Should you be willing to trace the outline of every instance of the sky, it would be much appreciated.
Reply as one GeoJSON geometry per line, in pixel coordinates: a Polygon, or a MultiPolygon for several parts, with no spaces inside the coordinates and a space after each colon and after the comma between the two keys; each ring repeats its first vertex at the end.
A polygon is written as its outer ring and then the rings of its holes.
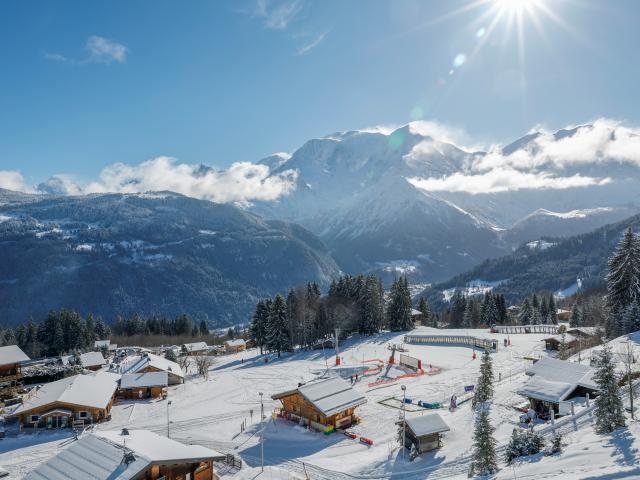
{"type": "Polygon", "coordinates": [[[60,173],[80,182],[92,182],[115,164],[154,170],[150,159],[178,159],[188,171],[201,163],[224,171],[232,179],[239,164],[264,180],[269,171],[237,162],[253,162],[274,152],[292,152],[309,139],[340,131],[383,125],[401,125],[414,120],[432,121],[464,134],[468,142],[483,145],[512,141],[539,124],[553,129],[608,117],[632,126],[640,125],[639,85],[640,3],[634,0],[393,0],[358,0],[137,1],[133,0],[42,2],[26,0],[0,1],[0,174],[0,186],[34,185],[60,173]]]}

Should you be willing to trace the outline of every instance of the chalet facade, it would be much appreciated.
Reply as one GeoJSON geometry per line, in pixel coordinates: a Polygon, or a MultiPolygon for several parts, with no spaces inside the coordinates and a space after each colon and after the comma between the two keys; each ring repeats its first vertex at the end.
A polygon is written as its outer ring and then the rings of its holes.
{"type": "Polygon", "coordinates": [[[100,422],[110,419],[110,414],[117,386],[119,375],[106,372],[99,372],[85,375],[77,375],[46,384],[31,390],[23,399],[23,404],[11,415],[18,418],[21,426],[25,428],[64,428],[74,426],[82,426],[100,422]]]}
{"type": "Polygon", "coordinates": [[[448,426],[440,416],[436,413],[406,419],[405,424],[405,447],[411,449],[412,445],[415,445],[418,453],[419,454],[437,449],[442,446],[442,434],[450,430],[448,426]]]}
{"type": "Polygon", "coordinates": [[[174,385],[184,383],[184,374],[181,368],[177,363],[160,356],[150,353],[145,353],[136,359],[120,367],[120,373],[124,374],[137,373],[162,372],[166,372],[168,376],[168,385],[174,385]]]}
{"type": "Polygon", "coordinates": [[[413,324],[416,326],[424,325],[424,316],[422,312],[416,309],[412,309],[411,312],[411,316],[413,324]]]}
{"type": "Polygon", "coordinates": [[[147,373],[139,373],[125,374],[121,377],[117,394],[118,398],[133,399],[137,399],[162,398],[167,396],[168,376],[167,372],[149,372],[147,373]]]}
{"type": "Polygon", "coordinates": [[[91,472],[91,479],[96,480],[218,480],[213,463],[224,460],[224,455],[199,445],[186,445],[146,430],[126,430],[119,431],[102,431],[84,435],[57,455],[39,466],[27,475],[25,480],[87,480],[87,472],[91,472]]]}
{"type": "Polygon", "coordinates": [[[564,339],[562,334],[549,337],[544,339],[546,350],[559,351],[563,341],[564,341],[566,349],[570,352],[576,350],[578,345],[578,338],[570,334],[564,333],[564,339]]]}
{"type": "Polygon", "coordinates": [[[101,352],[94,351],[90,352],[84,353],[80,355],[80,363],[82,367],[88,370],[95,371],[99,370],[107,363],[101,352]]]}
{"type": "Polygon", "coordinates": [[[594,372],[591,367],[577,363],[549,358],[544,358],[536,363],[524,372],[532,378],[522,387],[516,393],[528,399],[533,410],[543,418],[549,418],[553,413],[562,415],[570,413],[571,399],[588,395],[592,397],[598,395],[598,387],[593,378],[594,372]]]}
{"type": "Polygon", "coordinates": [[[342,379],[337,377],[301,385],[296,389],[272,395],[272,399],[281,401],[283,406],[280,413],[285,417],[305,425],[310,425],[319,430],[325,430],[329,427],[334,428],[347,428],[360,420],[355,415],[355,408],[366,403],[366,399],[342,379]]]}
{"type": "Polygon", "coordinates": [[[0,395],[9,394],[13,388],[20,384],[22,380],[22,363],[30,360],[28,356],[16,345],[10,345],[8,346],[0,347],[0,395]]]}
{"type": "Polygon", "coordinates": [[[184,355],[203,355],[208,352],[209,348],[206,342],[195,342],[193,343],[184,344],[181,346],[181,350],[184,355]]]}
{"type": "Polygon", "coordinates": [[[228,340],[224,342],[225,353],[237,353],[246,350],[246,344],[245,340],[241,339],[234,339],[232,340],[228,340]]]}

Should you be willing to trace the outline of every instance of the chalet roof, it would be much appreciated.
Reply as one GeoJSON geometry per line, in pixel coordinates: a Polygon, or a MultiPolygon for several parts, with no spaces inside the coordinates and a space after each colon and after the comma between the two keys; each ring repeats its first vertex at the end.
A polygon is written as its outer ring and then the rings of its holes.
{"type": "Polygon", "coordinates": [[[158,369],[179,377],[184,378],[184,375],[180,366],[175,362],[169,360],[161,356],[149,353],[148,353],[125,365],[123,365],[121,370],[123,374],[130,373],[136,373],[148,366],[158,369]]]}
{"type": "Polygon", "coordinates": [[[367,399],[356,391],[342,379],[338,377],[334,377],[329,379],[308,383],[299,387],[296,389],[272,396],[273,399],[279,399],[297,392],[300,394],[325,416],[331,416],[335,414],[366,403],[367,399]]]}
{"type": "Polygon", "coordinates": [[[184,444],[145,430],[130,430],[127,435],[113,431],[97,432],[83,436],[77,441],[57,455],[39,466],[26,476],[26,480],[129,480],[135,478],[152,464],[189,463],[207,460],[217,460],[225,457],[219,453],[201,446],[184,444]],[[133,454],[132,462],[128,463],[123,461],[126,452],[133,454]]]}
{"type": "Polygon", "coordinates": [[[567,333],[570,333],[575,335],[590,336],[594,336],[598,334],[597,330],[599,330],[595,327],[570,327],[567,331],[567,333]]]}
{"type": "Polygon", "coordinates": [[[413,309],[412,307],[411,314],[412,316],[421,315],[422,315],[422,312],[416,309],[413,309]]]}
{"type": "MultiPolygon", "coordinates": [[[[558,334],[560,335],[555,335],[544,339],[543,341],[550,341],[550,340],[559,342],[560,344],[562,341],[562,334],[558,334]]],[[[569,343],[578,340],[578,338],[574,336],[569,334],[565,334],[564,336],[565,338],[564,339],[565,343],[569,343]]]]}
{"type": "Polygon", "coordinates": [[[98,348],[109,347],[110,343],[110,340],[96,340],[94,343],[94,348],[98,348]]]}
{"type": "Polygon", "coordinates": [[[224,342],[226,346],[233,347],[238,347],[246,345],[246,343],[244,339],[234,339],[232,340],[228,340],[224,342]]]}
{"type": "Polygon", "coordinates": [[[97,352],[93,351],[95,352],[90,352],[84,353],[80,355],[80,361],[83,367],[87,368],[92,367],[105,365],[106,362],[101,352],[97,352]]]}
{"type": "Polygon", "coordinates": [[[591,367],[573,362],[559,360],[551,358],[545,358],[540,360],[526,370],[525,373],[530,376],[535,376],[542,379],[553,382],[569,383],[575,386],[582,386],[594,390],[598,389],[593,378],[594,371],[591,367]]]}
{"type": "Polygon", "coordinates": [[[204,342],[193,342],[195,343],[191,343],[183,344],[182,347],[188,352],[192,352],[203,351],[208,349],[208,345],[204,342]]]}
{"type": "Polygon", "coordinates": [[[14,411],[13,415],[24,413],[57,402],[96,408],[105,408],[113,396],[117,387],[117,381],[121,375],[107,372],[97,372],[92,374],[71,376],[63,379],[42,385],[39,389],[35,389],[23,398],[23,403],[14,411]]]}
{"type": "Polygon", "coordinates": [[[160,372],[134,373],[121,375],[120,387],[124,389],[127,388],[137,388],[159,386],[168,386],[168,373],[164,371],[160,372]]]}
{"type": "Polygon", "coordinates": [[[578,386],[578,384],[559,381],[550,381],[536,375],[517,391],[518,394],[528,398],[555,403],[558,403],[565,400],[578,386]]]}
{"type": "Polygon", "coordinates": [[[438,413],[434,413],[406,419],[406,424],[416,436],[420,437],[422,436],[449,431],[450,429],[438,413]]]}
{"type": "Polygon", "coordinates": [[[16,345],[10,345],[8,346],[0,347],[0,365],[6,365],[28,361],[30,360],[28,356],[16,345]]]}

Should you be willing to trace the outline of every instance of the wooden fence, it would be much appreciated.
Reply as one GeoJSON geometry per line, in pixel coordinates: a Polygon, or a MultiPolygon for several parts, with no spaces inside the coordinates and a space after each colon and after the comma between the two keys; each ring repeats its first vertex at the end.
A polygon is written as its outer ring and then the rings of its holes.
{"type": "Polygon", "coordinates": [[[404,336],[404,342],[411,344],[451,345],[468,346],[472,348],[487,349],[493,351],[497,351],[498,342],[497,340],[461,335],[426,335],[422,334],[410,335],[412,334],[404,336]]]}

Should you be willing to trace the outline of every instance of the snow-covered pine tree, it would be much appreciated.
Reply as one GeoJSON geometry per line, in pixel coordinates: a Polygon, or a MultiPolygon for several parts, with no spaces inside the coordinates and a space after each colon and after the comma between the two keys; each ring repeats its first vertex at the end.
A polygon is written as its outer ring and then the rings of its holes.
{"type": "Polygon", "coordinates": [[[552,292],[549,296],[548,301],[548,305],[547,309],[548,313],[548,320],[545,322],[551,324],[556,324],[558,323],[557,314],[557,309],[554,296],[552,292]]]}
{"type": "Polygon", "coordinates": [[[170,348],[165,353],[165,359],[166,359],[173,362],[177,362],[178,360],[174,350],[170,348]]]}
{"type": "Polygon", "coordinates": [[[574,302],[571,309],[570,324],[571,327],[578,327],[583,326],[582,323],[583,323],[582,318],[582,312],[580,308],[577,303],[578,302],[574,302]]]}
{"type": "Polygon", "coordinates": [[[418,310],[422,313],[423,319],[423,325],[427,326],[431,326],[432,322],[432,312],[431,308],[429,304],[423,296],[421,296],[418,305],[418,310]]]}
{"type": "Polygon", "coordinates": [[[390,293],[389,303],[387,307],[387,320],[390,330],[394,331],[409,330],[413,328],[413,323],[411,315],[412,304],[407,280],[406,277],[401,277],[394,281],[391,288],[390,293]]]}
{"type": "Polygon", "coordinates": [[[475,388],[475,392],[472,403],[474,407],[483,404],[489,400],[492,399],[494,391],[493,387],[494,379],[491,356],[489,349],[485,349],[482,355],[480,368],[480,372],[477,384],[475,388]]]}
{"type": "Polygon", "coordinates": [[[260,348],[260,354],[263,355],[263,349],[267,342],[267,330],[269,319],[269,311],[266,302],[260,299],[256,305],[256,309],[251,322],[249,329],[250,338],[253,340],[254,344],[260,348]]]}
{"type": "Polygon", "coordinates": [[[267,345],[269,350],[277,352],[279,358],[282,352],[290,351],[292,348],[287,319],[287,308],[285,300],[279,293],[274,299],[270,307],[267,334],[267,345]]]}
{"type": "Polygon", "coordinates": [[[496,449],[497,442],[493,436],[495,429],[490,422],[488,405],[482,404],[477,407],[473,438],[473,445],[472,462],[470,472],[470,477],[475,475],[482,476],[489,475],[497,472],[498,468],[495,447],[496,449]]]}
{"type": "Polygon", "coordinates": [[[383,311],[383,298],[381,298],[377,277],[373,276],[367,276],[365,280],[364,291],[362,297],[361,307],[362,311],[359,326],[360,333],[367,335],[371,335],[378,332],[382,323],[383,311]]]}
{"type": "Polygon", "coordinates": [[[518,321],[520,325],[527,325],[531,324],[533,314],[531,305],[528,298],[525,298],[521,306],[520,311],[518,315],[518,321]]]}
{"type": "Polygon", "coordinates": [[[566,341],[566,333],[563,331],[561,335],[561,341],[559,346],[558,357],[558,358],[562,360],[566,360],[569,356],[568,347],[566,341]]]}
{"type": "Polygon", "coordinates": [[[621,329],[619,325],[620,318],[619,314],[630,304],[640,298],[640,241],[629,227],[608,262],[607,287],[606,304],[610,313],[607,324],[607,334],[610,338],[619,334],[621,329]]]}
{"type": "Polygon", "coordinates": [[[596,431],[599,433],[609,433],[625,425],[625,419],[623,411],[623,405],[620,395],[614,363],[611,348],[608,344],[605,344],[598,357],[596,370],[594,375],[594,379],[599,388],[600,393],[595,400],[595,407],[594,412],[596,419],[596,431]]]}
{"type": "Polygon", "coordinates": [[[635,332],[640,330],[640,302],[637,300],[626,306],[622,314],[622,325],[623,333],[630,333],[635,332]]]}
{"type": "Polygon", "coordinates": [[[465,308],[461,328],[472,328],[473,324],[473,301],[470,297],[469,299],[467,299],[465,308]]]}
{"type": "Polygon", "coordinates": [[[466,297],[458,290],[456,290],[453,295],[450,301],[449,322],[449,328],[460,328],[463,322],[464,313],[466,308],[466,297]]]}

